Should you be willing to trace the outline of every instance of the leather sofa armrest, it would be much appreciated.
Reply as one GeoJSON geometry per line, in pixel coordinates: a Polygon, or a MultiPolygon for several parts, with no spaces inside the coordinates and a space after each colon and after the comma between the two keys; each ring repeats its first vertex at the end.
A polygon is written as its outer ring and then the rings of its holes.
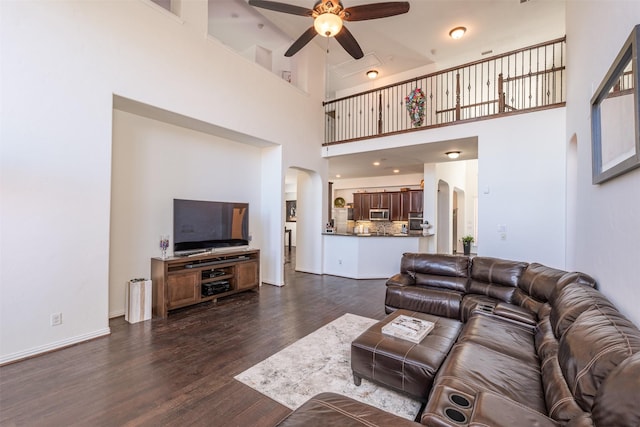
{"type": "Polygon", "coordinates": [[[467,393],[445,385],[438,385],[433,389],[421,418],[421,424],[428,427],[455,427],[464,426],[485,427],[489,426],[496,427],[527,426],[550,427],[559,427],[560,424],[543,414],[505,397],[489,392],[467,393]]]}
{"type": "Polygon", "coordinates": [[[507,318],[530,326],[536,326],[537,323],[537,319],[535,314],[519,306],[513,304],[503,303],[499,303],[494,307],[493,312],[495,315],[507,318]]]}
{"type": "Polygon", "coordinates": [[[477,396],[473,411],[469,421],[470,426],[478,425],[481,426],[511,426],[520,425],[546,427],[557,427],[561,425],[543,414],[497,394],[485,392],[480,392],[477,396]]]}
{"type": "Polygon", "coordinates": [[[414,286],[416,282],[414,277],[408,274],[399,273],[393,276],[387,280],[386,284],[387,286],[391,285],[400,286],[414,286]]]}

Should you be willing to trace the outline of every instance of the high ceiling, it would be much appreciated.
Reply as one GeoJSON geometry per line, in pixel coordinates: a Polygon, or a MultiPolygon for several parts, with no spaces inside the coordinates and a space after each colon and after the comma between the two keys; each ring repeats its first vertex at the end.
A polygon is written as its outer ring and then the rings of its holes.
{"type": "MultiPolygon", "coordinates": [[[[327,93],[331,94],[344,89],[370,83],[364,73],[373,67],[380,72],[379,79],[401,80],[431,72],[430,68],[441,69],[473,61],[564,36],[565,32],[565,0],[410,0],[410,11],[406,14],[374,20],[345,23],[364,51],[364,58],[354,61],[335,40],[317,36],[311,42],[327,50],[327,93]],[[467,27],[467,32],[461,40],[454,40],[449,37],[449,30],[459,26],[467,27]]],[[[313,24],[312,18],[276,12],[249,6],[245,0],[209,0],[209,33],[237,51],[246,52],[258,46],[280,55],[305,31],[313,24]]],[[[391,159],[404,167],[402,173],[412,173],[423,168],[423,163],[440,161],[438,157],[431,157],[426,146],[421,147],[417,156],[415,151],[409,156],[396,150],[330,159],[330,174],[338,173],[355,177],[389,175],[384,168],[371,169],[371,157],[386,158],[390,168],[391,159]],[[348,174],[342,168],[347,168],[352,171],[348,174]],[[417,160],[411,164],[411,157],[417,160]]],[[[316,0],[277,0],[280,2],[311,9],[316,0]]],[[[387,0],[342,0],[344,7],[383,2],[387,0]]],[[[453,142],[442,142],[444,149],[453,148],[453,142]]],[[[442,156],[442,150],[438,150],[433,156],[442,156]]]]}
{"type": "MultiPolygon", "coordinates": [[[[356,60],[349,56],[335,40],[317,36],[312,41],[324,49],[328,47],[329,52],[327,56],[329,93],[368,82],[364,72],[375,67],[380,73],[380,78],[435,64],[440,68],[481,59],[484,52],[501,53],[561,37],[565,34],[565,0],[410,0],[410,10],[406,14],[380,19],[345,23],[360,45],[366,57],[356,60]],[[461,40],[454,40],[449,37],[449,30],[459,26],[467,27],[467,32],[461,40]]],[[[276,12],[249,6],[245,0],[209,0],[209,33],[237,51],[246,51],[256,45],[281,54],[305,31],[314,24],[312,18],[276,12]]],[[[316,0],[277,0],[280,2],[311,9],[316,0]]],[[[382,2],[386,0],[343,0],[344,7],[382,2]]]]}

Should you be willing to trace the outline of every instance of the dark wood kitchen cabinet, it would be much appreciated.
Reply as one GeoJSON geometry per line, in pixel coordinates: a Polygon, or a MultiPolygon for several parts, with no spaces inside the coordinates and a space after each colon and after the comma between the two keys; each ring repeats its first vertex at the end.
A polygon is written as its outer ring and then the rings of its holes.
{"type": "Polygon", "coordinates": [[[423,194],[424,194],[422,190],[409,190],[410,196],[410,201],[409,212],[423,212],[424,197],[423,194]]]}
{"type": "Polygon", "coordinates": [[[400,221],[402,218],[402,200],[400,192],[391,192],[387,194],[389,194],[390,202],[389,208],[390,212],[390,221],[400,221]]]}
{"type": "Polygon", "coordinates": [[[391,192],[361,193],[353,193],[353,219],[369,221],[369,209],[389,209],[389,217],[390,221],[408,221],[409,212],[423,212],[423,190],[409,190],[411,191],[391,192]]]}
{"type": "Polygon", "coordinates": [[[423,201],[424,199],[422,190],[411,190],[409,191],[401,192],[401,221],[407,221],[410,212],[423,212],[423,201]]]}
{"type": "Polygon", "coordinates": [[[390,209],[390,193],[386,192],[382,192],[380,193],[369,193],[370,197],[370,209],[390,209]]]}
{"type": "Polygon", "coordinates": [[[369,220],[369,211],[371,207],[371,199],[370,195],[373,193],[353,193],[354,204],[353,205],[353,219],[357,221],[358,220],[369,220]]]}

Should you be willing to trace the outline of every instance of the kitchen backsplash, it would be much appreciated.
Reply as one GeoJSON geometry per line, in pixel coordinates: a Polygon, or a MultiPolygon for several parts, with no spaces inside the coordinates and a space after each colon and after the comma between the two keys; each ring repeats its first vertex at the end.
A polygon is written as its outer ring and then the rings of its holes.
{"type": "Polygon", "coordinates": [[[405,227],[405,232],[408,225],[406,221],[393,221],[395,222],[387,221],[348,221],[348,228],[349,232],[353,232],[356,234],[367,233],[367,229],[369,234],[389,234],[398,234],[403,232],[403,224],[405,227]],[[353,230],[357,227],[357,230],[353,230]]]}

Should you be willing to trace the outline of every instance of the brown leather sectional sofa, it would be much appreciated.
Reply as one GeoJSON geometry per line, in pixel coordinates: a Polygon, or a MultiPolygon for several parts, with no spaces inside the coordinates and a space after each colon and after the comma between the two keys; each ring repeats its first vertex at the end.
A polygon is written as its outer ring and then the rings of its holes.
{"type": "Polygon", "coordinates": [[[566,272],[541,265],[493,258],[409,253],[403,255],[400,273],[388,280],[385,305],[387,313],[403,309],[461,320],[465,325],[435,377],[419,424],[412,423],[345,397],[327,393],[315,397],[282,421],[281,426],[379,425],[476,426],[640,426],[640,330],[619,312],[607,298],[594,288],[595,281],[585,274],[566,272]]]}

